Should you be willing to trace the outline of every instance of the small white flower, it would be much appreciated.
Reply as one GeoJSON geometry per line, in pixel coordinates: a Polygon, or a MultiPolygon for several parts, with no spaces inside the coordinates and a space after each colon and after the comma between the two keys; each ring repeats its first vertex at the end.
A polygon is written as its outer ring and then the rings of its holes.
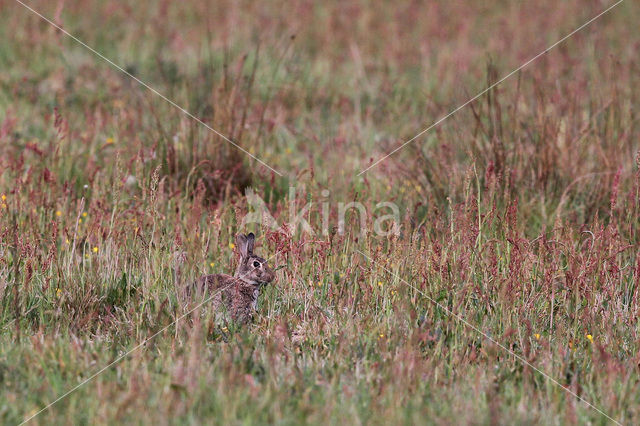
{"type": "Polygon", "coordinates": [[[131,175],[130,175],[126,178],[125,185],[128,187],[132,187],[136,185],[137,181],[135,176],[131,175]]]}

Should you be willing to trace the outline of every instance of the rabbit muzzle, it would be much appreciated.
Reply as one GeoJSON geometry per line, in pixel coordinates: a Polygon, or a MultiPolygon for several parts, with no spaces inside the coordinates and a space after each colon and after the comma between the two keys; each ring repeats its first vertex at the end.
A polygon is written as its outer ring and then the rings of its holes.
{"type": "Polygon", "coordinates": [[[265,286],[274,281],[275,279],[275,275],[274,271],[269,268],[265,268],[264,270],[259,271],[258,277],[257,281],[262,285],[260,286],[265,286]]]}

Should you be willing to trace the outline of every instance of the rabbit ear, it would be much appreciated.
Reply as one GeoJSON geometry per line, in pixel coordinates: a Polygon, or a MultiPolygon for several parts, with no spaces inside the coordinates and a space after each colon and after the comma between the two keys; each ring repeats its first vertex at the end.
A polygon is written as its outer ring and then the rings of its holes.
{"type": "Polygon", "coordinates": [[[247,253],[252,256],[254,247],[255,241],[255,236],[253,233],[249,233],[246,237],[247,243],[247,253]]]}
{"type": "Polygon", "coordinates": [[[237,246],[241,256],[243,259],[247,257],[248,257],[248,241],[247,237],[243,234],[238,234],[236,238],[237,246]]]}

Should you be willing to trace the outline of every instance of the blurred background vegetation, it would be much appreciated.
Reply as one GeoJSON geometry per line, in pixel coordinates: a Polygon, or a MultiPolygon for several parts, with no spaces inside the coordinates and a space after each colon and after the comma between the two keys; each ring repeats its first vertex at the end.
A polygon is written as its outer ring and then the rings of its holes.
{"type": "MultiPolygon", "coordinates": [[[[18,423],[184,313],[178,289],[201,273],[234,271],[233,237],[246,210],[245,190],[251,186],[281,223],[306,202],[330,202],[330,225],[337,226],[337,203],[359,200],[372,212],[379,201],[392,201],[401,207],[401,235],[389,239],[361,233],[357,218],[351,216],[344,235],[287,235],[256,227],[262,254],[280,267],[277,284],[266,290],[255,325],[241,330],[222,330],[209,313],[181,322],[38,417],[35,423],[79,423],[342,422],[346,417],[360,423],[540,423],[603,422],[605,418],[433,305],[408,283],[455,312],[616,419],[629,424],[640,417],[638,382],[638,328],[640,168],[638,4],[627,1],[360,177],[359,172],[610,5],[601,1],[392,2],[104,1],[33,1],[29,5],[283,174],[265,168],[14,1],[0,0],[0,408],[2,423],[18,423]],[[288,197],[290,185],[299,188],[295,207],[288,197]]],[[[307,218],[318,230],[322,219],[316,208],[307,218]]]]}

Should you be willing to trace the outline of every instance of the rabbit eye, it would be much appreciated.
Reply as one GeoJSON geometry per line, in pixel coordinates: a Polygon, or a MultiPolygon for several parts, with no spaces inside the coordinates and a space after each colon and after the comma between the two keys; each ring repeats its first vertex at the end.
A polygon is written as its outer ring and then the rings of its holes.
{"type": "Polygon", "coordinates": [[[260,267],[260,263],[258,261],[254,261],[253,264],[254,267],[256,268],[260,267]]]}

